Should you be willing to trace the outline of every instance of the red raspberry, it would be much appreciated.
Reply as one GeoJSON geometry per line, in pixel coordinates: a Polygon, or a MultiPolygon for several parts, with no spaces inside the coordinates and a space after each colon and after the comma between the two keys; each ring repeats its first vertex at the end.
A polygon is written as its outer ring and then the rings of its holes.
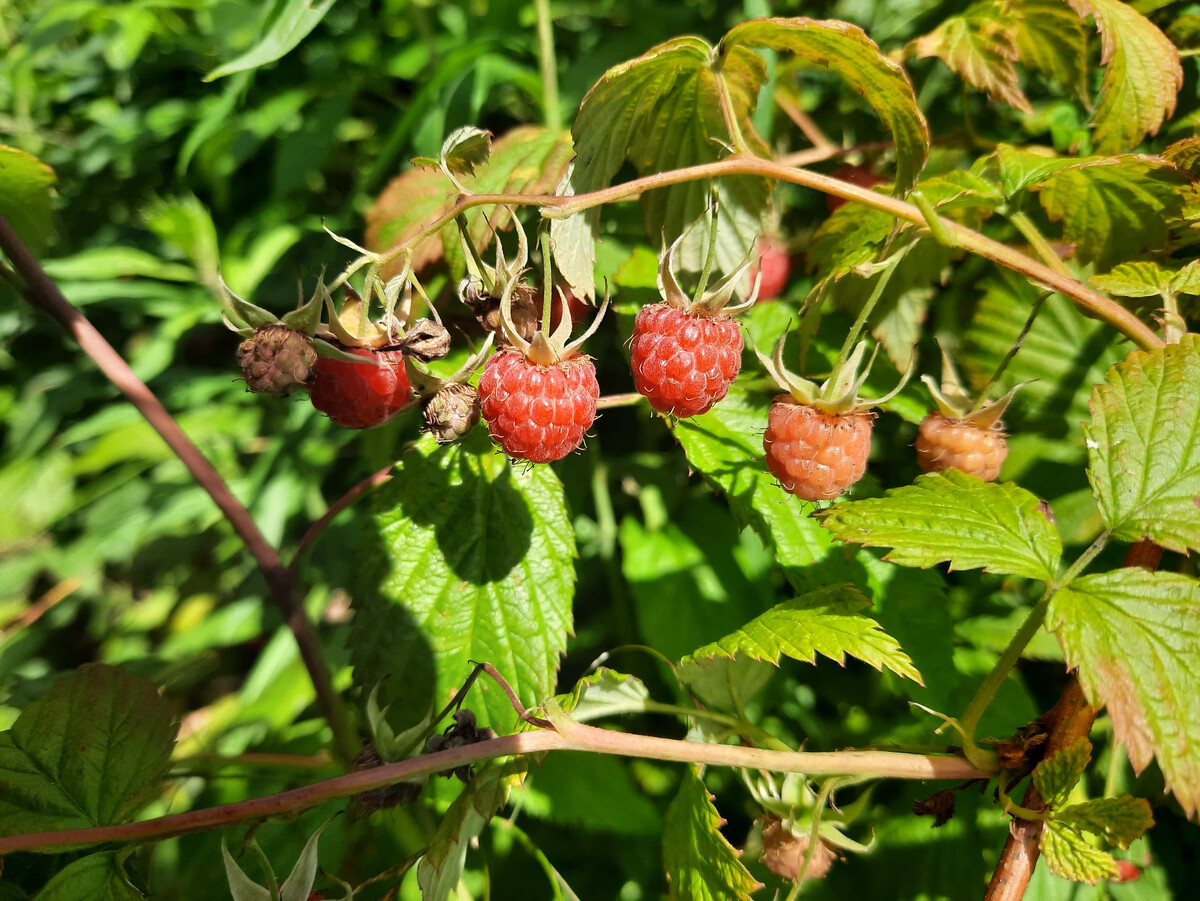
{"type": "Polygon", "coordinates": [[[763,438],[767,467],[786,490],[804,500],[814,501],[835,499],[864,475],[870,450],[873,415],[865,411],[829,414],[797,401],[784,393],[774,398],[769,414],[768,426],[763,438]]]}
{"type": "Polygon", "coordinates": [[[758,249],[759,257],[748,271],[751,285],[758,276],[761,268],[761,278],[756,302],[760,303],[773,300],[782,295],[787,286],[791,270],[791,258],[786,248],[781,244],[769,238],[764,238],[759,241],[758,249]]]}
{"type": "Polygon", "coordinates": [[[1125,859],[1116,859],[1116,863],[1118,870],[1118,876],[1108,879],[1113,883],[1126,883],[1135,881],[1140,878],[1143,870],[1134,863],[1125,859]]]}
{"type": "Polygon", "coordinates": [[[997,428],[981,428],[968,422],[947,417],[939,411],[927,415],[920,425],[915,445],[919,467],[924,473],[932,473],[954,468],[985,481],[995,481],[1007,454],[1004,432],[997,428]]]}
{"type": "MultiPolygon", "coordinates": [[[[831,177],[868,189],[884,182],[884,179],[876,175],[868,168],[864,166],[842,166],[830,173],[831,177]]],[[[833,212],[849,201],[831,194],[826,194],[825,201],[828,212],[833,212]]]]}
{"type": "Polygon", "coordinates": [[[383,360],[388,365],[378,366],[345,362],[327,357],[318,357],[313,381],[309,388],[310,399],[316,409],[327,414],[336,423],[348,428],[371,428],[385,423],[407,406],[412,400],[413,392],[405,371],[403,351],[379,351],[335,345],[345,352],[358,356],[383,360]]]}
{"type": "Polygon", "coordinates": [[[730,385],[740,370],[743,339],[738,325],[726,316],[708,317],[688,313],[663,302],[644,307],[635,318],[632,343],[632,369],[636,388],[658,412],[684,418],[704,413],[726,396],[730,385]]]}
{"type": "Polygon", "coordinates": [[[541,366],[531,361],[520,351],[506,347],[488,360],[478,386],[482,414],[492,436],[510,457],[541,463],[561,459],[580,445],[595,416],[599,390],[594,366],[588,357],[577,353],[551,365],[541,366]]]}

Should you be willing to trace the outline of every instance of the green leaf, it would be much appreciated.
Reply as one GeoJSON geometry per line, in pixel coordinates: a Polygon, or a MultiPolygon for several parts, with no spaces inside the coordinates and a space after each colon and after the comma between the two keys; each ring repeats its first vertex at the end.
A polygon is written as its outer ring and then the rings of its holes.
{"type": "Polygon", "coordinates": [[[56,175],[52,169],[27,152],[0,144],[0,212],[8,221],[19,237],[36,252],[43,248],[51,231],[51,214],[52,188],[56,181],[56,175]]]}
{"type": "Polygon", "coordinates": [[[1114,879],[1120,874],[1116,864],[1110,854],[1094,846],[1084,833],[1068,824],[1050,820],[1045,825],[1039,837],[1040,850],[1050,872],[1063,878],[1092,885],[1103,879],[1114,879]]]}
{"type": "Polygon", "coordinates": [[[1018,147],[1001,143],[994,152],[1002,185],[1006,196],[1011,197],[1031,186],[1040,184],[1056,172],[1064,169],[1078,166],[1081,161],[1075,158],[1055,156],[1051,150],[1032,146],[1018,147]]]}
{"type": "Polygon", "coordinates": [[[168,767],[176,732],[170,709],[151,682],[102,663],[88,664],[56,682],[46,694],[25,709],[9,731],[0,734],[0,835],[111,825],[129,821],[168,767]]]}
{"type": "Polygon", "coordinates": [[[143,894],[131,885],[115,852],[102,852],[90,854],[70,863],[57,872],[36,895],[37,901],[141,901],[143,894]]]}
{"type": "MultiPolygon", "coordinates": [[[[1111,856],[1094,846],[1084,833],[1101,836],[1110,844],[1126,848],[1155,824],[1147,800],[1125,795],[1117,798],[1096,799],[1054,811],[1052,817],[1045,825],[1039,841],[1051,872],[1062,877],[1091,884],[1102,878],[1114,878],[1117,866],[1111,856]]],[[[1080,739],[1072,748],[1078,748],[1086,739],[1080,739]]],[[[1066,800],[1064,791],[1060,803],[1066,800]]]]}
{"type": "Polygon", "coordinates": [[[1156,757],[1168,786],[1190,816],[1200,805],[1200,704],[1200,676],[1194,662],[1200,658],[1200,588],[1193,577],[1126,567],[1117,571],[1078,578],[1054,595],[1047,614],[1047,627],[1057,635],[1069,666],[1078,669],[1079,679],[1090,701],[1098,706],[1106,704],[1117,740],[1125,743],[1134,769],[1140,773],[1156,757]]]}
{"type": "Polygon", "coordinates": [[[581,679],[575,686],[570,694],[555,698],[563,712],[571,715],[572,719],[579,722],[644,711],[649,697],[649,691],[639,678],[604,667],[598,667],[596,671],[581,679]]]}
{"type": "Polygon", "coordinates": [[[480,836],[490,820],[506,803],[509,794],[511,773],[516,767],[524,768],[519,760],[503,766],[489,764],[479,771],[451,805],[444,816],[417,866],[417,878],[423,901],[444,901],[457,888],[462,875],[468,848],[473,841],[480,836]]]}
{"type": "Polygon", "coordinates": [[[278,60],[292,50],[319,24],[336,0],[280,0],[270,25],[257,44],[239,57],[220,66],[204,77],[204,81],[209,82],[234,73],[258,68],[278,60]]]}
{"type": "Polygon", "coordinates": [[[1018,59],[1017,30],[1019,19],[1013,14],[1008,5],[997,0],[979,0],[962,13],[944,19],[935,30],[913,41],[910,50],[919,58],[937,57],[973,87],[1026,113],[1033,113],[1032,107],[1020,87],[1014,61],[1018,59]]]}
{"type": "Polygon", "coordinates": [[[878,46],[858,27],[839,21],[820,21],[804,18],[771,18],[744,22],[731,29],[722,41],[719,49],[724,56],[738,47],[745,46],[794,54],[803,64],[826,69],[838,75],[853,91],[866,99],[893,137],[896,155],[895,194],[905,196],[915,183],[926,161],[929,147],[928,129],[904,69],[881,52],[878,46]]]}
{"type": "MultiPolygon", "coordinates": [[[[390,705],[403,726],[444,705],[473,669],[472,660],[494,663],[528,707],[550,696],[572,619],[575,544],[560,482],[549,465],[515,469],[493,447],[481,428],[462,444],[440,448],[427,436],[400,460],[398,476],[375,494],[361,551],[365,564],[356,572],[355,611],[349,642],[357,683],[369,689],[381,683],[379,705],[390,705]]],[[[516,716],[503,693],[483,679],[474,690],[485,696],[479,724],[501,727],[516,716]]]]}
{"type": "Polygon", "coordinates": [[[1055,526],[1048,520],[1042,503],[1031,493],[1011,483],[986,483],[955,470],[918,477],[913,485],[887,491],[886,497],[837,504],[819,513],[822,525],[843,541],[875,547],[894,548],[883,558],[905,566],[928,567],[947,561],[952,569],[981,569],[1050,581],[1056,576],[1062,544],[1055,526]]]}
{"type": "Polygon", "coordinates": [[[1167,37],[1180,49],[1193,49],[1200,45],[1200,15],[1188,14],[1190,15],[1182,15],[1175,19],[1167,29],[1167,37]]]}
{"type": "Polygon", "coordinates": [[[1155,825],[1149,802],[1144,799],[1123,795],[1119,797],[1096,799],[1070,806],[1055,813],[1054,819],[1059,822],[1102,837],[1110,844],[1125,848],[1155,825]]]}
{"type": "Polygon", "coordinates": [[[1051,221],[1063,221],[1063,239],[1074,244],[1078,258],[1085,263],[1095,262],[1099,268],[1106,270],[1147,250],[1164,247],[1168,237],[1168,220],[1182,212],[1185,199],[1184,188],[1190,185],[1190,177],[1155,157],[1123,156],[1110,159],[1084,161],[1074,167],[1057,171],[1043,182],[1038,196],[1051,221]]]}
{"type": "Polygon", "coordinates": [[[1033,782],[1043,799],[1053,812],[1064,806],[1091,759],[1092,746],[1086,737],[1080,737],[1070,745],[1061,749],[1051,757],[1043,759],[1035,768],[1032,775],[1033,782]]]}
{"type": "Polygon", "coordinates": [[[775,668],[761,660],[746,656],[701,656],[694,659],[686,658],[676,671],[676,676],[680,684],[685,687],[707,708],[722,711],[738,712],[745,709],[745,705],[765,687],[775,672],[775,668]]]}
{"type": "Polygon", "coordinates": [[[491,132],[471,126],[465,126],[454,131],[445,140],[442,146],[440,157],[441,163],[452,172],[464,174],[474,173],[476,168],[486,163],[491,151],[491,132]]]}
{"type": "Polygon", "coordinates": [[[1188,334],[1179,343],[1149,351],[1138,350],[1110,369],[1103,384],[1094,386],[1091,405],[1092,422],[1083,428],[1089,449],[1089,477],[1105,522],[1117,538],[1134,542],[1146,536],[1166,548],[1182,552],[1200,548],[1200,437],[1196,434],[1200,413],[1200,336],[1188,334]]]}
{"type": "Polygon", "coordinates": [[[839,278],[850,273],[855,267],[874,259],[878,248],[892,232],[895,220],[884,211],[858,203],[845,203],[824,220],[813,235],[807,251],[808,264],[823,277],[828,276],[839,278]]]}
{"type": "Polygon", "coordinates": [[[1176,272],[1164,268],[1154,261],[1135,261],[1117,265],[1110,273],[1093,276],[1088,281],[1092,286],[1113,295],[1127,297],[1147,297],[1163,295],[1172,291],[1172,281],[1176,272]]]}
{"type": "Polygon", "coordinates": [[[1093,114],[1095,147],[1101,154],[1113,154],[1134,149],[1147,135],[1156,135],[1162,122],[1174,113],[1177,95],[1184,81],[1178,51],[1160,30],[1128,4],[1119,0],[1067,0],[1081,17],[1091,14],[1101,35],[1101,65],[1105,67],[1099,102],[1093,114]]]}
{"type": "Polygon", "coordinates": [[[1067,5],[1058,0],[1009,0],[1009,7],[1017,19],[1016,40],[1020,61],[1031,69],[1039,70],[1048,78],[1082,98],[1086,95],[1088,70],[1087,47],[1087,34],[1082,22],[1067,5]]]}
{"type": "Polygon", "coordinates": [[[207,208],[193,195],[188,194],[176,198],[156,200],[147,206],[143,213],[144,224],[162,240],[176,248],[206,277],[214,277],[220,268],[220,258],[215,224],[207,208]]]}
{"type": "Polygon", "coordinates": [[[308,838],[300,855],[288,876],[280,886],[280,901],[308,901],[316,877],[319,864],[318,844],[322,833],[332,821],[332,818],[324,823],[308,838]]]}
{"type": "Polygon", "coordinates": [[[693,766],[687,766],[679,790],[664,816],[663,861],[673,901],[750,901],[752,895],[760,886],[741,862],[739,854],[719,831],[724,822],[713,805],[712,799],[693,766]]]}
{"type": "Polygon", "coordinates": [[[862,660],[878,670],[886,667],[900,676],[920,682],[921,677],[895,639],[882,630],[877,622],[860,612],[871,602],[851,585],[836,585],[810,592],[776,606],[720,640],[700,648],[680,661],[681,671],[705,658],[722,657],[745,657],[777,664],[781,656],[814,664],[819,653],[843,665],[847,655],[862,660]]]}
{"type": "Polygon", "coordinates": [[[154,255],[133,247],[108,246],[85,249],[69,257],[44,261],[44,267],[48,275],[59,281],[89,281],[137,277],[189,283],[196,281],[197,273],[191,266],[163,261],[154,255]]]}
{"type": "MultiPolygon", "coordinates": [[[[1161,156],[1168,162],[1177,168],[1188,173],[1194,177],[1200,174],[1200,138],[1193,137],[1180,140],[1168,146],[1162,151],[1161,156]]],[[[1200,16],[1196,17],[1200,21],[1200,16]]]]}

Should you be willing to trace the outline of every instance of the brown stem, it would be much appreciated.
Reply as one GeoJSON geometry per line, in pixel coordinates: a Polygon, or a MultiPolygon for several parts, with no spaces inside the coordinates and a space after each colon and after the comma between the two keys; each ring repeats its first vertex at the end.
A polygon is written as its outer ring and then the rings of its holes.
{"type": "Polygon", "coordinates": [[[222,478],[149,388],[139,378],[87,318],[69,303],[4,217],[0,215],[0,246],[25,284],[22,294],[31,305],[50,315],[67,330],[108,379],[128,398],[209,494],[249,550],[268,584],[269,591],[293,634],[314,687],[319,705],[333,732],[336,749],[348,760],[358,751],[358,744],[347,724],[342,705],[321,652],[316,633],[300,601],[293,573],[287,569],[255,524],[247,509],[236,499],[222,478]]]}
{"type": "Polygon", "coordinates": [[[335,516],[366,492],[391,480],[394,464],[389,464],[358,483],[332,504],[323,515],[310,526],[301,539],[294,554],[291,567],[294,570],[301,555],[318,538],[335,516]]]}
{"type": "MultiPolygon", "coordinates": [[[[1010,832],[983,901],[1018,901],[1022,899],[1040,854],[1039,841],[1044,821],[1013,818],[1010,832]]],[[[1056,704],[1044,717],[1048,735],[1044,747],[1043,759],[1049,758],[1078,739],[1088,735],[1097,712],[1088,702],[1076,674],[1072,674],[1068,683],[1056,704]]],[[[1124,560],[1124,566],[1139,566],[1156,569],[1163,550],[1151,541],[1143,540],[1130,546],[1124,560]]],[[[1046,805],[1032,782],[1026,791],[1020,806],[1033,811],[1042,811],[1046,805]]]]}

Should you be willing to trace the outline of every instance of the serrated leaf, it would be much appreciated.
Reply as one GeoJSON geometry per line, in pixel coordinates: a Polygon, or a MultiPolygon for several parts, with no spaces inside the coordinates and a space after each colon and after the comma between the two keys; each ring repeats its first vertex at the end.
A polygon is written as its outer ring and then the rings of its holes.
{"type": "Polygon", "coordinates": [[[732,28],[721,42],[720,49],[725,53],[736,47],[747,46],[793,54],[803,64],[831,70],[869,103],[893,137],[896,151],[895,194],[905,196],[915,183],[928,157],[929,141],[927,124],[917,105],[911,83],[903,68],[884,55],[873,41],[859,28],[842,21],[821,21],[804,18],[772,18],[747,21],[732,28]]]}
{"type": "Polygon", "coordinates": [[[1070,806],[1055,813],[1054,819],[1061,823],[1102,837],[1110,844],[1126,848],[1155,824],[1149,803],[1146,799],[1123,795],[1118,797],[1096,799],[1070,806]]]}
{"type": "Polygon", "coordinates": [[[57,179],[54,171],[31,154],[15,148],[0,144],[0,213],[5,217],[21,239],[37,252],[43,248],[51,231],[52,189],[57,179]]]}
{"type": "MultiPolygon", "coordinates": [[[[478,166],[474,175],[463,174],[461,180],[468,189],[477,193],[551,193],[566,169],[571,150],[569,135],[536,126],[520,126],[494,140],[488,160],[478,166]]],[[[373,251],[382,252],[413,237],[452,206],[457,191],[439,170],[413,169],[393,179],[366,213],[366,246],[373,251]]],[[[506,207],[488,208],[486,219],[482,210],[474,209],[467,213],[469,233],[479,249],[486,247],[495,229],[503,229],[511,220],[511,210],[506,207]]],[[[414,250],[413,265],[417,270],[441,260],[444,254],[444,233],[431,236],[414,250]]],[[[459,240],[454,227],[446,229],[455,243],[459,240]]],[[[394,271],[385,268],[385,277],[394,271]]]]}
{"type": "Polygon", "coordinates": [[[463,871],[467,851],[472,841],[478,837],[491,819],[506,803],[510,789],[509,778],[513,765],[501,766],[490,764],[476,774],[470,783],[453,802],[441,821],[417,867],[417,879],[423,901],[445,901],[453,890],[457,888],[463,871]]]}
{"type": "Polygon", "coordinates": [[[1068,157],[1057,157],[1049,148],[1019,147],[1006,144],[999,144],[994,152],[1005,196],[1012,197],[1020,191],[1043,182],[1057,171],[1080,165],[1080,159],[1068,157]]]}
{"type": "Polygon", "coordinates": [[[111,825],[128,821],[168,767],[176,732],[170,709],[151,682],[102,663],[88,664],[56,682],[45,695],[24,709],[10,730],[0,734],[0,835],[111,825]]]}
{"type": "Polygon", "coordinates": [[[319,24],[336,0],[282,0],[269,26],[257,44],[245,53],[233,60],[218,67],[204,77],[204,81],[209,82],[234,73],[258,68],[280,59],[294,48],[319,24]]]}
{"type": "Polygon", "coordinates": [[[1067,824],[1051,820],[1045,824],[1039,837],[1040,850],[1050,872],[1062,878],[1091,885],[1103,879],[1113,879],[1120,873],[1111,855],[1092,845],[1085,834],[1067,824]]]}
{"type": "Polygon", "coordinates": [[[843,665],[847,655],[863,661],[880,671],[885,667],[903,677],[921,682],[921,677],[895,639],[882,630],[877,622],[861,613],[871,602],[851,585],[837,585],[816,590],[779,604],[724,638],[698,649],[680,661],[681,670],[705,658],[722,657],[745,657],[777,664],[781,656],[814,664],[819,653],[843,665]]]}
{"type": "Polygon", "coordinates": [[[1182,552],[1200,548],[1200,437],[1197,432],[1200,421],[1200,336],[1188,334],[1177,344],[1148,351],[1137,350],[1109,370],[1103,383],[1093,387],[1090,424],[1083,427],[1089,450],[1089,477],[1104,520],[1116,537],[1133,542],[1147,536],[1165,548],[1182,552]]]}
{"type": "MultiPolygon", "coordinates": [[[[1200,138],[1193,137],[1184,139],[1168,145],[1160,155],[1168,162],[1177,168],[1194,176],[1200,175],[1200,138]]],[[[1200,21],[1200,16],[1196,17],[1200,21]]]]}
{"type": "Polygon", "coordinates": [[[464,126],[451,133],[444,141],[441,149],[440,160],[443,165],[452,172],[464,174],[473,174],[477,168],[487,162],[491,151],[492,133],[472,126],[464,126]]]}
{"type": "Polygon", "coordinates": [[[1020,87],[1014,63],[1018,58],[1017,33],[1018,21],[1006,4],[995,0],[982,0],[971,5],[963,13],[946,18],[931,32],[915,40],[910,47],[918,58],[937,57],[971,86],[1026,113],[1032,113],[1032,107],[1020,87]]]}
{"type": "Polygon", "coordinates": [[[693,766],[687,766],[679,790],[664,816],[663,863],[673,901],[751,901],[751,896],[760,886],[742,863],[739,854],[719,831],[723,821],[713,804],[712,799],[693,766]]]}
{"type": "Polygon", "coordinates": [[[1091,759],[1092,746],[1086,737],[1080,737],[1070,745],[1061,749],[1051,757],[1043,759],[1035,768],[1032,774],[1032,780],[1044,800],[1053,812],[1065,805],[1072,791],[1091,759]]]}
{"type": "Polygon", "coordinates": [[[1061,539],[1036,496],[1012,483],[987,483],[953,469],[918,477],[913,485],[887,491],[885,497],[837,504],[819,513],[821,524],[841,540],[866,546],[894,548],[883,558],[905,566],[928,567],[947,561],[952,569],[979,569],[1051,581],[1056,575],[1061,553],[1061,539]]]}
{"type": "Polygon", "coordinates": [[[571,715],[572,719],[579,722],[586,722],[601,718],[644,711],[649,698],[648,690],[642,681],[634,676],[618,672],[606,667],[598,667],[596,671],[581,679],[575,686],[570,694],[556,698],[563,712],[571,715]]]}
{"type": "Polygon", "coordinates": [[[1175,272],[1167,269],[1152,261],[1135,261],[1117,265],[1108,274],[1092,276],[1088,281],[1094,287],[1113,295],[1125,297],[1147,297],[1163,295],[1172,291],[1172,282],[1175,272]]]}
{"type": "Polygon", "coordinates": [[[1068,89],[1082,98],[1087,90],[1088,63],[1087,58],[1087,33],[1078,16],[1061,0],[1010,0],[1008,6],[1017,19],[1016,40],[1020,61],[1029,68],[1039,70],[1049,79],[1068,89]]]}
{"type": "Polygon", "coordinates": [[[36,895],[37,901],[140,901],[145,897],[129,882],[115,851],[90,854],[68,864],[56,873],[36,895]]]}
{"type": "MultiPolygon", "coordinates": [[[[561,484],[550,466],[514,469],[505,457],[495,452],[483,430],[478,430],[459,445],[440,447],[427,436],[400,460],[398,476],[374,495],[362,548],[364,563],[357,572],[354,601],[356,611],[349,638],[357,683],[370,688],[380,684],[380,705],[391,704],[397,725],[407,725],[447,702],[473,668],[472,660],[493,663],[528,707],[550,696],[572,619],[575,543],[561,484]]],[[[482,681],[473,689],[484,697],[466,703],[479,714],[480,724],[503,728],[516,716],[502,692],[482,681]]]]}
{"type": "Polygon", "coordinates": [[[774,667],[764,661],[742,655],[733,657],[725,656],[701,656],[694,659],[687,657],[675,671],[680,684],[685,687],[708,709],[736,712],[742,710],[768,683],[775,671],[774,667]]]}
{"type": "Polygon", "coordinates": [[[1146,250],[1164,247],[1168,236],[1168,220],[1179,215],[1185,202],[1184,188],[1190,185],[1190,178],[1174,167],[1152,157],[1123,156],[1109,159],[1084,161],[1074,167],[1061,170],[1045,180],[1040,189],[1039,199],[1051,221],[1063,221],[1063,239],[1074,244],[1077,257],[1084,263],[1095,262],[1099,268],[1107,270],[1120,262],[1136,257],[1146,250]]]}
{"type": "Polygon", "coordinates": [[[1095,147],[1101,154],[1113,154],[1134,149],[1147,135],[1156,135],[1162,122],[1174,113],[1176,96],[1184,81],[1178,51],[1160,30],[1128,4],[1119,0],[1067,0],[1081,17],[1091,14],[1101,35],[1101,64],[1105,69],[1098,105],[1093,114],[1095,147]]]}
{"type": "Polygon", "coordinates": [[[1126,567],[1113,572],[1077,578],[1053,596],[1047,615],[1047,627],[1057,635],[1069,666],[1077,668],[1080,681],[1091,703],[1107,706],[1117,740],[1126,744],[1132,765],[1139,773],[1156,758],[1169,788],[1190,816],[1200,805],[1200,704],[1200,675],[1194,663],[1200,656],[1200,588],[1193,577],[1126,567]]]}

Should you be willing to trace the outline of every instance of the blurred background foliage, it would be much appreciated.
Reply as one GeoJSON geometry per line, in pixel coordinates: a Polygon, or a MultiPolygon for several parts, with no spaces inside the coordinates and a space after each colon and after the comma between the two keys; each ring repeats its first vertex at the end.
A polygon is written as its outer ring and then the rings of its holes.
{"type": "MultiPolygon", "coordinates": [[[[218,268],[235,292],[282,313],[325,266],[337,272],[351,256],[321,233],[320,226],[360,239],[366,209],[413,155],[435,155],[446,133],[468,123],[502,133],[521,123],[545,121],[533,5],[519,0],[337,0],[303,42],[276,62],[205,82],[205,76],[252,48],[286,4],[217,0],[9,0],[0,10],[0,142],[34,154],[57,172],[53,227],[37,242],[49,272],[159,396],[288,558],[307,526],[353,483],[392,461],[416,433],[415,416],[366,433],[340,431],[299,396],[286,400],[248,394],[235,378],[235,338],[224,329],[211,291],[218,268]]],[[[163,685],[182,722],[175,777],[149,813],[175,812],[264,794],[337,772],[320,754],[329,741],[293,643],[239,541],[177,459],[53,323],[28,308],[0,281],[0,728],[62,673],[94,659],[122,665],[163,685]],[[292,754],[285,766],[249,757],[220,767],[211,755],[292,754]]],[[[644,646],[674,658],[730,630],[790,594],[758,537],[736,524],[725,502],[690,472],[670,433],[639,408],[608,411],[588,449],[559,466],[580,545],[574,633],[559,686],[567,687],[605,652],[610,664],[645,678],[658,698],[678,690],[644,646]]],[[[492,825],[465,883],[479,897],[560,897],[555,871],[584,898],[647,899],[665,894],[657,838],[679,771],[653,762],[580,759],[550,756],[532,775],[513,815],[492,825]]],[[[627,0],[574,0],[553,5],[562,112],[567,122],[585,92],[607,68],[679,33],[718,39],[734,22],[764,14],[844,18],[861,26],[886,50],[896,49],[967,4],[929,0],[654,4],[627,0]]],[[[875,853],[852,860],[806,897],[977,898],[1007,830],[987,799],[965,801],[957,819],[937,833],[907,812],[923,787],[891,784],[873,793],[875,853]]],[[[937,640],[940,672],[927,674],[928,704],[958,710],[1012,633],[1031,590],[1021,581],[963,572],[951,581],[911,572],[910,604],[873,612],[903,643],[937,640]]],[[[786,665],[747,713],[781,738],[818,747],[927,740],[929,723],[911,714],[908,690],[862,665],[786,665]]],[[[1087,139],[1078,103],[1031,87],[1032,116],[966,94],[938,60],[910,63],[919,99],[941,141],[934,164],[952,169],[972,140],[1037,141],[1067,151],[1087,139]]],[[[1051,411],[1018,402],[1008,476],[1049,497],[1068,540],[1081,547],[1096,534],[1077,427],[1081,395],[1051,411]]],[[[422,804],[334,822],[321,841],[323,867],[353,882],[388,871],[422,847],[456,788],[441,780],[422,804]]],[[[1127,787],[1155,801],[1158,826],[1129,856],[1151,864],[1138,884],[1087,889],[1041,875],[1029,898],[1172,898],[1197,866],[1195,836],[1149,774],[1127,787]]],[[[367,552],[352,512],[335,521],[301,570],[339,685],[348,686],[345,589],[367,552]]],[[[225,897],[218,834],[199,834],[138,851],[136,868],[157,898],[225,897]]],[[[1032,718],[1056,699],[1063,666],[1055,641],[1037,642],[991,712],[1001,727],[1032,718]]],[[[980,299],[1002,313],[1013,284],[974,260],[958,267],[929,325],[947,335],[965,335],[980,299]]],[[[802,107],[840,142],[880,139],[877,122],[827,78],[810,77],[797,94],[802,107]]],[[[911,481],[912,421],[882,416],[871,470],[875,487],[911,481]]],[[[287,872],[308,836],[338,805],[327,805],[292,822],[265,824],[257,835],[279,873],[287,872]]],[[[0,898],[25,898],[69,857],[17,855],[6,862],[0,898]]],[[[802,241],[826,215],[823,197],[793,189],[780,191],[784,233],[802,241]]],[[[644,239],[636,212],[614,210],[600,265],[615,273],[644,239]]],[[[732,773],[711,773],[731,842],[741,845],[754,815],[732,773]]],[[[607,330],[592,347],[606,393],[631,390],[618,330],[607,330]]],[[[758,124],[781,151],[806,146],[795,126],[766,103],[758,124]]],[[[781,310],[757,309],[758,327],[778,330],[812,282],[798,271],[781,310]]],[[[1195,67],[1188,66],[1181,113],[1195,107],[1195,67]]],[[[1113,357],[1104,339],[1083,343],[1097,361],[1113,357]]],[[[625,310],[650,296],[630,278],[625,310]]],[[[629,727],[677,733],[668,721],[647,719],[629,727]]],[[[832,314],[826,326],[834,337],[847,321],[832,314]]],[[[385,879],[359,897],[385,897],[385,879]]],[[[913,410],[927,402],[910,388],[913,410]]]]}

